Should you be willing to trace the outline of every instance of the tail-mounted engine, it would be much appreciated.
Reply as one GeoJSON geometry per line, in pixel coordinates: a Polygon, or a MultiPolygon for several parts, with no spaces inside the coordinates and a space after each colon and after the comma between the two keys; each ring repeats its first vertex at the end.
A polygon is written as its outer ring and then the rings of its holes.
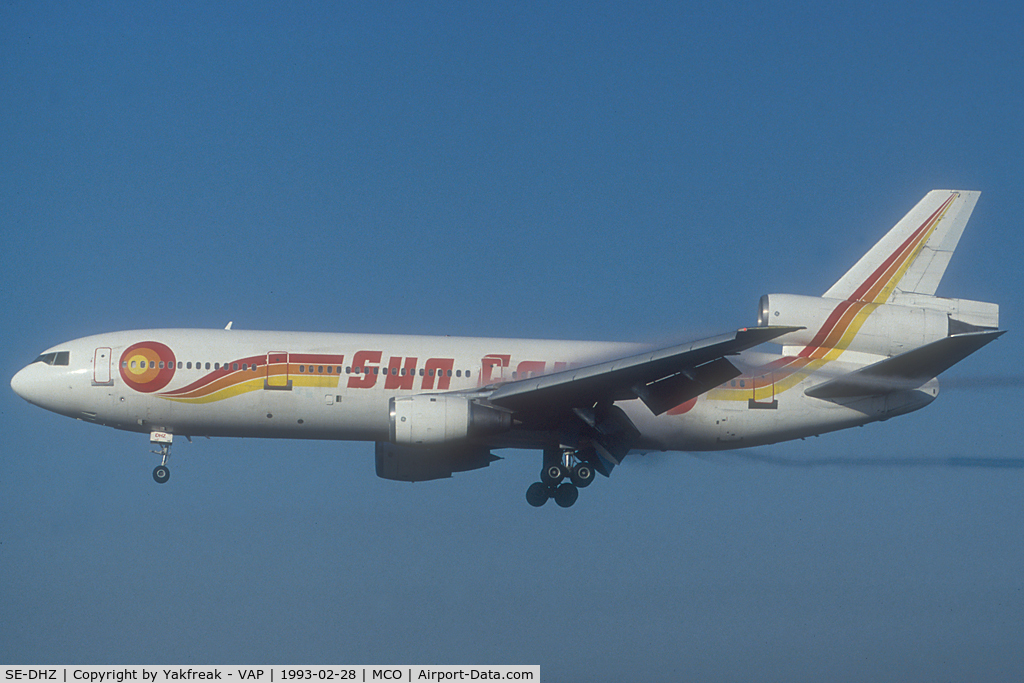
{"type": "Polygon", "coordinates": [[[994,304],[913,294],[893,297],[893,302],[884,304],[784,294],[771,294],[761,297],[758,320],[759,326],[772,325],[800,326],[804,329],[779,337],[776,341],[787,347],[803,347],[810,346],[842,349],[881,356],[893,356],[955,334],[998,328],[998,306],[994,304]]]}
{"type": "Polygon", "coordinates": [[[422,394],[410,396],[394,397],[390,399],[390,441],[395,444],[410,445],[437,444],[496,434],[509,430],[512,426],[510,413],[465,397],[449,395],[422,394]]]}

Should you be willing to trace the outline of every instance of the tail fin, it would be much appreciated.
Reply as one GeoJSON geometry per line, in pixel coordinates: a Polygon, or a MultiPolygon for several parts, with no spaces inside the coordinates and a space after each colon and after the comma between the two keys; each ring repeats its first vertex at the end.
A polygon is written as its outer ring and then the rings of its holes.
{"type": "Polygon", "coordinates": [[[827,298],[878,303],[891,302],[896,296],[913,294],[933,296],[980,194],[976,191],[932,190],[840,279],[823,296],[827,298]]]}

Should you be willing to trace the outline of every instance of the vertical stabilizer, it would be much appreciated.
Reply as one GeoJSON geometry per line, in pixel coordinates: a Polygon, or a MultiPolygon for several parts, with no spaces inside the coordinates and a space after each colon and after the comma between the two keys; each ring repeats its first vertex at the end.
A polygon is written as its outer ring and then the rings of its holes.
{"type": "Polygon", "coordinates": [[[892,301],[897,294],[916,294],[933,296],[980,194],[976,191],[932,190],[841,278],[823,296],[828,298],[881,303],[892,301]]]}

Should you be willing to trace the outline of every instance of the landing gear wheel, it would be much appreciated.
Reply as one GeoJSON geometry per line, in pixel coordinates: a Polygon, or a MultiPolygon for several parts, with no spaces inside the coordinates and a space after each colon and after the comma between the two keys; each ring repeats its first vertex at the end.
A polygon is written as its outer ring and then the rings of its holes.
{"type": "Polygon", "coordinates": [[[570,507],[577,501],[579,493],[578,489],[575,485],[568,483],[563,483],[555,489],[553,496],[557,505],[564,508],[570,507]]]}
{"type": "Polygon", "coordinates": [[[155,468],[153,472],[153,476],[154,480],[158,483],[165,483],[168,481],[170,473],[169,468],[163,465],[160,465],[155,468]]]}
{"type": "Polygon", "coordinates": [[[594,471],[592,467],[585,463],[580,463],[573,468],[570,474],[570,480],[577,488],[584,488],[590,485],[594,479],[594,471]]]}
{"type": "Polygon", "coordinates": [[[550,496],[550,489],[544,484],[537,482],[529,487],[526,493],[526,499],[529,504],[534,507],[541,507],[546,503],[550,496]]]}
{"type": "Polygon", "coordinates": [[[556,486],[563,480],[566,475],[564,468],[558,464],[552,464],[544,467],[541,474],[541,482],[550,486],[556,486]]]}

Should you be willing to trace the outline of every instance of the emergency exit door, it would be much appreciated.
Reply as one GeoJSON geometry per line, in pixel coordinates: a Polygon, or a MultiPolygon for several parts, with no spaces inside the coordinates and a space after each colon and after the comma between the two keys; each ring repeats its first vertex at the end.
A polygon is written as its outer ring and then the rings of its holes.
{"type": "Polygon", "coordinates": [[[269,352],[267,355],[265,382],[265,389],[272,390],[290,390],[292,386],[292,381],[290,380],[288,364],[289,356],[288,352],[269,352]]]}
{"type": "Polygon", "coordinates": [[[98,386],[112,385],[110,363],[111,349],[107,347],[96,348],[94,355],[94,368],[93,385],[98,386]]]}

